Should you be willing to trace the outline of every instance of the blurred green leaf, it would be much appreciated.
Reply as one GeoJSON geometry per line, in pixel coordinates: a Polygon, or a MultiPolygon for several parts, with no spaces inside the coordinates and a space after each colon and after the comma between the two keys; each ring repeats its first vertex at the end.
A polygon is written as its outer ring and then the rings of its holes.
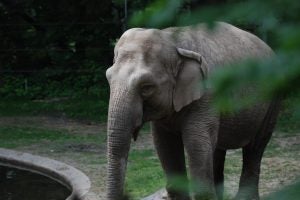
{"type": "Polygon", "coordinates": [[[266,200],[298,200],[300,196],[300,183],[299,181],[295,183],[280,190],[280,191],[273,193],[266,198],[263,199],[266,200]]]}

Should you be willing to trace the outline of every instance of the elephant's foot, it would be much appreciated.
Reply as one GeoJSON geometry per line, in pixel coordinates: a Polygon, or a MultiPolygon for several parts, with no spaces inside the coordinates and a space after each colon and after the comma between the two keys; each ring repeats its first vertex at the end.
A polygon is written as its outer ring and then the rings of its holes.
{"type": "Polygon", "coordinates": [[[175,195],[169,195],[167,191],[164,189],[162,189],[149,196],[141,200],[192,200],[188,197],[183,195],[179,195],[173,196],[175,195]]]}
{"type": "Polygon", "coordinates": [[[200,195],[195,195],[193,199],[196,200],[216,200],[217,198],[215,195],[211,194],[204,194],[200,195]]]}
{"type": "Polygon", "coordinates": [[[176,193],[171,192],[171,193],[166,192],[162,199],[167,200],[191,200],[191,199],[188,195],[184,194],[176,193]]]}
{"type": "Polygon", "coordinates": [[[185,196],[181,196],[173,197],[168,196],[161,198],[164,200],[191,200],[191,198],[185,196]]]}
{"type": "Polygon", "coordinates": [[[237,196],[233,199],[236,200],[259,200],[259,197],[245,197],[237,196]]]}
{"type": "Polygon", "coordinates": [[[241,193],[243,192],[238,192],[234,199],[235,200],[258,200],[260,199],[258,193],[251,193],[245,192],[241,193]]]}

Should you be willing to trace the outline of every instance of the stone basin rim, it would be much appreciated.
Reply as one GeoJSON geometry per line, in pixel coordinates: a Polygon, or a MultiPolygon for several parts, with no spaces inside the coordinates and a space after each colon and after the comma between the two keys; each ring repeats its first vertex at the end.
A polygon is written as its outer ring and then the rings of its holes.
{"type": "Polygon", "coordinates": [[[66,198],[66,200],[99,200],[94,194],[89,192],[91,185],[90,179],[82,172],[77,169],[76,168],[61,162],[48,158],[17,151],[8,149],[0,148],[0,165],[13,167],[26,170],[46,176],[59,182],[65,186],[71,191],[71,195],[66,198]]]}

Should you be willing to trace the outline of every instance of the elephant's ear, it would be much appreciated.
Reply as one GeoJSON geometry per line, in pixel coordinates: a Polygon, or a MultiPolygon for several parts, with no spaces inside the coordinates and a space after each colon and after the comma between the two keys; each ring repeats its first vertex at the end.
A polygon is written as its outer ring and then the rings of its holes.
{"type": "Polygon", "coordinates": [[[180,111],[183,107],[200,98],[204,93],[204,89],[201,84],[201,80],[203,80],[207,75],[207,64],[199,53],[181,48],[177,48],[177,51],[180,56],[181,61],[178,68],[177,66],[178,71],[176,74],[176,84],[174,89],[173,98],[173,102],[174,108],[176,112],[180,111]]]}

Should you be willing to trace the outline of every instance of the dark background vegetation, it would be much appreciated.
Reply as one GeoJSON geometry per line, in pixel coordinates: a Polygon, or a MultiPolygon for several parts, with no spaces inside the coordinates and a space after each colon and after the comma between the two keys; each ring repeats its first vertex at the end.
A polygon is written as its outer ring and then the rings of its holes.
{"type": "MultiPolygon", "coordinates": [[[[156,27],[161,28],[174,25],[187,25],[197,23],[202,21],[225,20],[254,33],[263,39],[275,49],[293,49],[295,45],[300,44],[296,37],[299,32],[299,27],[292,31],[294,26],[299,19],[299,3],[293,0],[285,1],[266,1],[262,4],[258,1],[232,0],[182,0],[178,1],[128,0],[127,15],[132,17],[127,19],[124,9],[124,0],[81,0],[77,1],[65,0],[61,1],[55,0],[0,0],[0,71],[1,75],[0,82],[0,108],[2,115],[9,115],[14,113],[49,114],[66,114],[67,116],[95,120],[105,120],[109,94],[109,89],[105,76],[105,70],[112,64],[113,48],[116,41],[127,27],[133,26],[156,27]],[[279,24],[285,35],[274,31],[279,24]],[[286,36],[295,39],[283,43],[286,36]]],[[[291,121],[296,117],[289,110],[285,110],[280,124],[287,124],[283,129],[294,129],[300,126],[291,121]]],[[[289,91],[290,96],[299,96],[296,90],[289,91]]],[[[282,85],[281,90],[289,90],[291,85],[282,85]]],[[[293,85],[300,83],[294,80],[293,85]]],[[[285,104],[290,104],[291,99],[285,104]]],[[[299,78],[299,74],[295,78],[299,78]]]]}
{"type": "MultiPolygon", "coordinates": [[[[0,0],[0,7],[0,86],[0,111],[3,115],[26,114],[65,113],[72,117],[86,118],[94,120],[105,120],[109,94],[109,90],[104,71],[111,65],[112,61],[114,43],[121,35],[127,26],[123,0],[81,0],[77,1],[65,0],[61,1],[55,0],[38,1],[34,0],[0,0]]],[[[134,0],[127,3],[127,15],[131,15],[137,10],[144,9],[148,3],[154,2],[149,0],[134,0]]],[[[190,10],[194,3],[189,2],[181,10],[190,10]]],[[[196,4],[203,4],[216,1],[204,1],[196,4]]]]}
{"type": "MultiPolygon", "coordinates": [[[[20,97],[30,99],[43,99],[51,97],[70,97],[86,95],[107,98],[107,85],[105,77],[105,71],[110,65],[112,61],[114,43],[121,35],[127,25],[125,17],[123,0],[82,0],[76,1],[66,0],[62,1],[54,0],[36,1],[38,0],[2,0],[0,3],[0,34],[1,38],[0,45],[0,57],[1,83],[0,94],[2,98],[13,97],[20,97]]],[[[128,2],[128,15],[131,15],[134,11],[142,9],[146,7],[150,0],[134,0],[128,2]]],[[[185,4],[181,10],[191,10],[194,4],[203,5],[218,2],[216,1],[193,1],[185,4]]]]}
{"type": "MultiPolygon", "coordinates": [[[[112,62],[113,48],[115,42],[125,29],[124,9],[123,2],[107,0],[81,0],[77,1],[65,0],[61,1],[55,0],[40,1],[36,0],[0,0],[0,7],[0,85],[0,112],[4,115],[24,114],[65,113],[70,116],[92,119],[105,119],[109,92],[105,75],[105,71],[112,62]]],[[[148,1],[133,1],[128,3],[129,14],[135,9],[142,8],[148,1]]]]}

